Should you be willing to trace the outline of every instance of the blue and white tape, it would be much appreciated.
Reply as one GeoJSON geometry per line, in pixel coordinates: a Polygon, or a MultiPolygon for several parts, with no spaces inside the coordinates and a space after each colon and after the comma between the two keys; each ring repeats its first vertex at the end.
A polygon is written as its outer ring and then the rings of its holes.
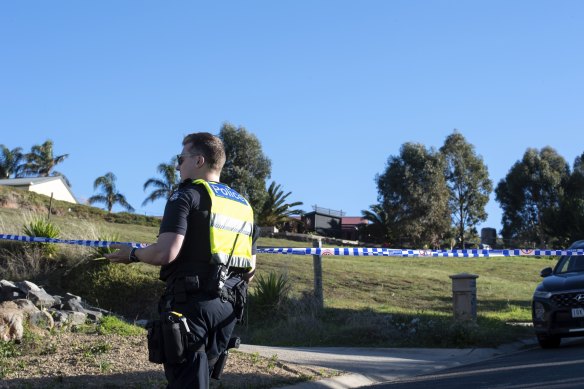
{"type": "MultiPolygon", "coordinates": [[[[515,249],[493,250],[478,249],[458,250],[439,250],[417,249],[413,250],[403,249],[379,248],[295,248],[269,247],[259,247],[256,252],[267,254],[304,255],[335,256],[376,256],[399,257],[456,257],[467,258],[492,257],[537,256],[561,256],[565,255],[584,256],[584,249],[568,250],[533,249],[515,249]]],[[[148,244],[132,242],[122,242],[99,240],[69,240],[41,237],[35,237],[7,234],[0,234],[0,240],[8,240],[24,242],[65,244],[93,247],[108,247],[113,244],[126,245],[141,248],[148,246],[148,244]]]]}
{"type": "Polygon", "coordinates": [[[148,246],[148,244],[131,242],[118,242],[114,241],[94,240],[68,240],[52,238],[42,237],[34,237],[17,235],[5,234],[0,234],[0,240],[8,240],[24,242],[43,243],[53,243],[85,246],[92,247],[108,247],[113,244],[128,245],[128,246],[142,248],[148,246]]]}

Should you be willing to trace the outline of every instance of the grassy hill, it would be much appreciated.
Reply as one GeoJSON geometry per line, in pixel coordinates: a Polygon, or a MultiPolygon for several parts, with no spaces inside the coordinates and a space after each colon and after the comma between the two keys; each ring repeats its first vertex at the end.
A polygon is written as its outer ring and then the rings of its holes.
{"type": "MultiPolygon", "coordinates": [[[[327,256],[323,258],[324,311],[317,310],[310,296],[313,289],[313,270],[312,257],[269,254],[260,254],[257,261],[258,277],[266,277],[269,273],[285,274],[290,286],[289,299],[266,312],[252,296],[248,305],[247,324],[239,329],[247,342],[277,345],[382,346],[490,346],[531,335],[530,329],[508,323],[530,321],[530,300],[534,288],[539,281],[539,270],[554,263],[555,259],[517,257],[507,258],[402,258],[380,257],[343,257],[327,256]],[[452,320],[452,296],[450,275],[464,272],[477,274],[477,301],[478,325],[461,324],[452,320]]],[[[112,265],[103,260],[91,260],[89,249],[63,247],[59,249],[66,259],[59,273],[59,286],[83,296],[99,306],[119,312],[132,319],[152,316],[162,285],[157,279],[158,268],[144,264],[112,265]]],[[[158,227],[146,225],[113,223],[106,214],[78,206],[84,211],[56,212],[50,219],[61,228],[63,238],[78,239],[96,239],[100,236],[118,234],[122,241],[154,242],[158,227]]],[[[0,233],[20,233],[22,222],[35,216],[29,209],[0,209],[0,233]]],[[[260,238],[259,245],[274,247],[305,247],[311,244],[277,239],[260,238]]],[[[258,284],[256,280],[251,286],[252,294],[257,290],[258,284]]]]}

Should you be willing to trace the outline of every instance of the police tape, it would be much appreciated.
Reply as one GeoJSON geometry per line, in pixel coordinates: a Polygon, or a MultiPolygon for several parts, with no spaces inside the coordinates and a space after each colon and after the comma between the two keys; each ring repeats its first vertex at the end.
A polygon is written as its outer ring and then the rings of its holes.
{"type": "Polygon", "coordinates": [[[567,255],[580,256],[584,256],[584,249],[568,250],[515,249],[492,250],[482,249],[439,250],[429,250],[425,249],[413,250],[378,248],[273,248],[263,247],[258,249],[258,253],[300,255],[337,256],[377,256],[400,257],[458,257],[465,258],[488,257],[536,256],[562,256],[567,255]]]}
{"type": "Polygon", "coordinates": [[[99,240],[69,240],[53,238],[41,237],[36,237],[16,235],[8,234],[0,234],[0,240],[7,240],[23,242],[38,243],[50,243],[61,244],[78,245],[92,247],[108,247],[113,244],[127,245],[133,247],[142,248],[148,246],[148,244],[132,242],[122,242],[99,240]]]}
{"type": "MultiPolygon", "coordinates": [[[[491,257],[536,256],[584,256],[584,249],[561,250],[539,249],[504,249],[500,250],[474,249],[444,250],[413,249],[369,248],[293,248],[271,247],[258,247],[257,252],[264,254],[307,255],[330,256],[377,256],[400,257],[455,257],[466,258],[491,257]]],[[[6,240],[36,243],[48,243],[78,245],[92,247],[108,247],[113,244],[126,245],[141,248],[148,246],[148,244],[132,242],[123,242],[100,240],[67,240],[63,239],[5,234],[0,234],[0,240],[6,240]]]]}

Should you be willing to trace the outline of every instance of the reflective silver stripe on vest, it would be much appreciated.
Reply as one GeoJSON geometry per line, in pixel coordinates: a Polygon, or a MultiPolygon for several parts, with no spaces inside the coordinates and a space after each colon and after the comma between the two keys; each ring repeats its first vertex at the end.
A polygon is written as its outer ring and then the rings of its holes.
{"type": "Polygon", "coordinates": [[[224,215],[212,213],[210,217],[210,226],[216,228],[226,230],[231,232],[240,233],[249,236],[253,235],[252,234],[253,223],[247,222],[229,217],[224,215]]]}
{"type": "Polygon", "coordinates": [[[228,261],[230,261],[229,266],[230,267],[242,268],[246,268],[251,267],[251,258],[242,257],[238,256],[233,256],[229,260],[229,254],[220,253],[216,253],[212,255],[212,263],[227,265],[228,261]]]}

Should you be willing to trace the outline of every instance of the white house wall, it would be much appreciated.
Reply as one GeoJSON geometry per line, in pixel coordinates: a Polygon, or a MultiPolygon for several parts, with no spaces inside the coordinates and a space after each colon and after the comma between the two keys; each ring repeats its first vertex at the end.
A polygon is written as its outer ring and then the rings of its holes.
{"type": "Polygon", "coordinates": [[[69,190],[64,186],[60,180],[56,180],[48,182],[35,184],[30,186],[29,190],[36,193],[45,195],[50,197],[52,192],[54,199],[68,202],[72,203],[77,204],[76,200],[71,194],[69,190]]]}

